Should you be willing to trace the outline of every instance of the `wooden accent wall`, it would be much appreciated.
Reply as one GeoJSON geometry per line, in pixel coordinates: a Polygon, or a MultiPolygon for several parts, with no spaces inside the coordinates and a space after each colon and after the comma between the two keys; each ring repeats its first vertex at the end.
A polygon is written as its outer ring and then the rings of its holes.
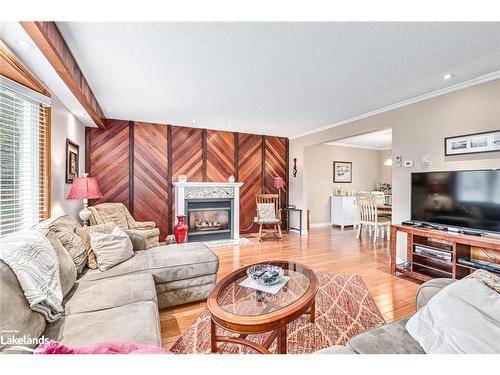
{"type": "Polygon", "coordinates": [[[236,149],[235,144],[235,134],[231,132],[207,130],[206,145],[206,181],[214,182],[227,181],[228,177],[235,174],[235,170],[238,166],[235,166],[235,153],[236,149]]]}
{"type": "Polygon", "coordinates": [[[129,201],[129,157],[130,153],[129,146],[129,121],[111,120],[108,123],[108,129],[104,131],[103,130],[92,128],[87,134],[91,137],[86,150],[90,155],[90,165],[88,169],[91,176],[96,177],[103,197],[90,203],[97,204],[105,202],[123,202],[130,210],[129,201]]]}
{"type": "Polygon", "coordinates": [[[255,226],[253,220],[256,214],[256,209],[255,194],[263,192],[263,181],[262,177],[265,173],[263,169],[263,147],[262,136],[246,134],[239,134],[238,145],[238,180],[245,183],[240,189],[240,228],[245,232],[252,232],[255,226]]]}
{"type": "Polygon", "coordinates": [[[134,158],[133,179],[133,214],[135,219],[139,221],[155,221],[160,231],[161,238],[165,238],[168,233],[168,227],[169,215],[168,211],[169,203],[168,199],[169,195],[168,166],[168,129],[166,125],[161,125],[145,123],[133,123],[134,158]]]}
{"type": "Polygon", "coordinates": [[[288,138],[255,135],[184,127],[117,120],[106,120],[106,130],[92,129],[86,132],[87,140],[86,170],[93,176],[97,177],[103,198],[93,203],[110,202],[124,202],[135,218],[141,221],[154,220],[160,229],[162,242],[167,234],[172,233],[174,221],[174,201],[172,183],[181,174],[187,175],[189,181],[226,181],[230,175],[234,175],[237,181],[244,182],[240,194],[240,229],[242,233],[255,232],[256,226],[252,223],[256,213],[255,194],[263,192],[277,193],[273,185],[273,178],[280,175],[285,181],[285,188],[282,194],[282,206],[287,205],[288,167],[288,138]]]}
{"type": "Polygon", "coordinates": [[[202,137],[203,129],[189,128],[177,126],[172,126],[172,180],[176,182],[179,175],[186,175],[188,180],[194,182],[199,182],[203,181],[203,141],[202,137]]]}
{"type": "MultiPolygon", "coordinates": [[[[286,206],[288,197],[288,166],[287,162],[288,158],[288,138],[265,136],[264,155],[265,172],[264,181],[264,187],[263,189],[265,193],[276,193],[276,188],[274,188],[274,177],[278,176],[283,178],[285,182],[284,188],[281,191],[281,200],[282,206],[286,206]]],[[[285,223],[286,220],[286,216],[283,212],[282,218],[285,223]]]]}

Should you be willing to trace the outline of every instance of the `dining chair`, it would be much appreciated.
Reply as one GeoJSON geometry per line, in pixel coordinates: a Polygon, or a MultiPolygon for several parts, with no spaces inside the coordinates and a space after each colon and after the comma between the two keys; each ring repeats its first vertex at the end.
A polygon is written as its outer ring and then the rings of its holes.
{"type": "Polygon", "coordinates": [[[356,238],[359,239],[364,225],[368,230],[369,236],[372,236],[372,230],[373,232],[373,242],[376,242],[378,237],[384,238],[384,233],[388,234],[386,239],[390,239],[390,234],[391,222],[388,218],[379,216],[378,213],[376,195],[357,194],[356,198],[358,209],[358,226],[356,238]]]}

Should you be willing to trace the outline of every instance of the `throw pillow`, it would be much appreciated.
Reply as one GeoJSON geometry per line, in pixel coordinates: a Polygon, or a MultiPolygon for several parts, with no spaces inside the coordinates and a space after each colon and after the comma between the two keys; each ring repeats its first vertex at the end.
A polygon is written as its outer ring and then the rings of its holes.
{"type": "Polygon", "coordinates": [[[257,206],[258,221],[260,222],[271,221],[276,219],[275,206],[273,203],[258,203],[257,206]]]}
{"type": "Polygon", "coordinates": [[[500,276],[495,275],[485,270],[478,270],[473,273],[467,276],[466,278],[476,278],[480,280],[486,285],[497,292],[500,293],[500,276]]]}
{"type": "Polygon", "coordinates": [[[116,226],[113,222],[109,223],[102,224],[91,226],[86,226],[76,229],[76,233],[81,237],[86,251],[87,257],[87,264],[90,269],[97,269],[98,265],[96,257],[94,252],[91,246],[90,236],[91,230],[99,233],[110,234],[116,226]]]}
{"type": "Polygon", "coordinates": [[[133,246],[127,234],[118,227],[115,227],[111,234],[101,233],[94,231],[90,231],[90,238],[91,246],[96,256],[99,270],[105,271],[122,262],[130,258],[134,255],[133,250],[133,246]]]}
{"type": "Polygon", "coordinates": [[[62,290],[63,296],[66,296],[73,287],[76,281],[77,276],[77,272],[76,267],[71,257],[55,234],[49,232],[46,237],[50,242],[54,249],[57,255],[59,262],[59,270],[60,282],[62,290]]]}
{"type": "Polygon", "coordinates": [[[75,229],[81,227],[78,221],[70,215],[65,214],[65,215],[54,217],[41,222],[32,228],[41,231],[46,235],[50,232],[55,234],[72,258],[77,270],[78,275],[82,272],[87,262],[87,258],[85,248],[81,239],[75,232],[75,229]]]}
{"type": "Polygon", "coordinates": [[[500,295],[476,278],[465,278],[447,286],[433,297],[424,307],[408,320],[406,327],[408,332],[428,354],[500,354],[500,295]]]}

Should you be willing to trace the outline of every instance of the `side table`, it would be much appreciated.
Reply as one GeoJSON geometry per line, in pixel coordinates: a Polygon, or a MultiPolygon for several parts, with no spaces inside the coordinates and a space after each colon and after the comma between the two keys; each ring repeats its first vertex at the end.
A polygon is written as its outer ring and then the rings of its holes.
{"type": "Polygon", "coordinates": [[[291,231],[289,230],[291,229],[299,231],[300,236],[302,233],[302,211],[304,210],[297,208],[292,208],[288,207],[283,209],[286,213],[287,217],[287,232],[291,231]],[[290,215],[291,211],[294,211],[299,213],[299,228],[292,227],[290,224],[290,215]]]}

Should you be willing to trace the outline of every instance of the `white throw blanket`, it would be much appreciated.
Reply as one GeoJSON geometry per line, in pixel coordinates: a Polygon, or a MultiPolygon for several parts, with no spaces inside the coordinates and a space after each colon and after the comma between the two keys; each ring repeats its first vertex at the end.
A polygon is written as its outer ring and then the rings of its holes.
{"type": "Polygon", "coordinates": [[[52,322],[60,318],[63,311],[62,304],[63,299],[59,272],[59,261],[56,253],[49,240],[41,233],[35,230],[30,230],[12,234],[0,239],[0,259],[10,267],[16,276],[28,302],[32,310],[41,313],[48,322],[52,322]]]}

